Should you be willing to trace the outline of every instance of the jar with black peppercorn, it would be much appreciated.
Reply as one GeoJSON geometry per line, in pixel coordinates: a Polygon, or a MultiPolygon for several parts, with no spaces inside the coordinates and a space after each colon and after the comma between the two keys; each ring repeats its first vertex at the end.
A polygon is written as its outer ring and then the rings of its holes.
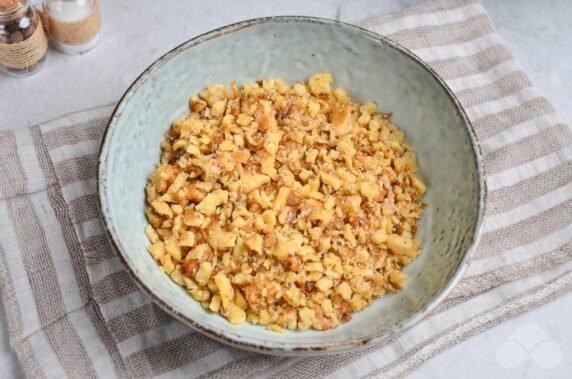
{"type": "Polygon", "coordinates": [[[32,74],[40,70],[44,65],[46,58],[48,43],[37,11],[30,5],[28,0],[0,0],[0,68],[5,72],[11,75],[18,76],[24,76],[32,74]]]}

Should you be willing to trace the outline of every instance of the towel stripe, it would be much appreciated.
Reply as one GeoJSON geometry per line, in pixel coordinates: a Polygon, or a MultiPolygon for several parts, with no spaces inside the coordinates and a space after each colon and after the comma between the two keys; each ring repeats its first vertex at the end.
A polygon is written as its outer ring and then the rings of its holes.
{"type": "Polygon", "coordinates": [[[494,32],[494,28],[487,15],[481,12],[477,11],[474,16],[457,22],[436,25],[424,26],[413,29],[408,29],[392,34],[387,35],[388,39],[399,40],[401,44],[407,45],[409,49],[420,49],[467,42],[485,34],[494,32]]]}
{"type": "Polygon", "coordinates": [[[234,360],[214,370],[212,370],[198,377],[198,379],[225,379],[231,377],[243,378],[244,377],[258,377],[257,374],[268,373],[268,369],[279,362],[286,360],[286,358],[274,356],[258,354],[250,354],[245,358],[234,360]]]}
{"type": "Polygon", "coordinates": [[[151,303],[151,301],[149,297],[145,295],[140,291],[130,293],[129,295],[123,297],[117,298],[107,303],[99,304],[100,309],[106,320],[110,320],[121,315],[131,311],[135,310],[144,305],[151,303]]]}
{"type": "Polygon", "coordinates": [[[535,135],[545,129],[561,124],[566,124],[556,113],[549,113],[533,118],[521,123],[512,126],[480,142],[481,148],[484,154],[487,155],[511,143],[513,143],[526,137],[535,135]]]}
{"type": "Polygon", "coordinates": [[[29,339],[23,338],[24,322],[20,305],[21,301],[18,297],[22,297],[21,285],[18,288],[18,294],[16,291],[12,274],[9,269],[9,264],[6,258],[6,254],[0,242],[0,281],[6,285],[0,287],[1,293],[1,298],[5,305],[5,314],[10,337],[11,345],[15,350],[20,361],[28,368],[30,375],[35,378],[45,378],[46,376],[32,351],[29,339]]]}
{"type": "MultiPolygon", "coordinates": [[[[50,151],[61,147],[73,145],[88,141],[100,141],[110,116],[106,115],[103,117],[87,121],[82,123],[69,125],[64,127],[59,127],[49,132],[45,132],[43,136],[46,146],[50,151]]],[[[43,131],[46,130],[45,126],[42,126],[43,131]]]]}
{"type": "Polygon", "coordinates": [[[528,244],[521,245],[505,251],[501,254],[481,258],[475,257],[473,261],[479,263],[469,266],[467,272],[467,276],[472,276],[486,273],[505,266],[509,267],[514,264],[518,264],[534,258],[540,254],[544,254],[552,250],[556,250],[561,246],[569,241],[569,237],[572,232],[572,225],[568,225],[560,228],[545,236],[528,244]]]}
{"type": "Polygon", "coordinates": [[[503,131],[508,128],[535,118],[554,112],[554,108],[546,99],[537,97],[523,103],[497,113],[487,115],[473,122],[473,124],[477,132],[478,137],[482,139],[488,138],[503,131]]]}
{"type": "Polygon", "coordinates": [[[490,154],[487,155],[486,160],[487,170],[492,174],[508,170],[516,165],[521,165],[546,156],[561,150],[566,147],[570,146],[572,138],[572,130],[566,124],[559,124],[543,130],[535,135],[526,137],[514,143],[498,149],[490,154]],[[512,158],[509,160],[506,159],[507,156],[512,158]]]}
{"type": "Polygon", "coordinates": [[[529,179],[548,171],[564,162],[569,164],[572,157],[572,147],[567,147],[554,153],[524,164],[514,167],[510,169],[494,175],[490,175],[487,179],[487,184],[490,191],[514,185],[524,180],[529,179]]]}
{"type": "Polygon", "coordinates": [[[87,265],[96,265],[108,259],[117,257],[116,253],[112,249],[105,235],[100,234],[98,235],[93,235],[81,242],[81,249],[85,255],[87,265]]]}
{"type": "Polygon", "coordinates": [[[415,54],[425,61],[432,63],[454,59],[474,57],[478,54],[498,46],[504,46],[500,37],[494,33],[483,35],[468,41],[451,45],[436,46],[420,49],[414,49],[415,54]]]}
{"type": "MultiPolygon", "coordinates": [[[[59,357],[55,353],[50,342],[47,339],[46,335],[43,330],[40,330],[29,336],[28,339],[34,356],[38,364],[42,369],[41,376],[48,378],[63,378],[68,375],[60,363],[59,357]]],[[[23,365],[25,362],[20,361],[23,365]]]]}
{"type": "Polygon", "coordinates": [[[81,180],[91,179],[97,176],[97,156],[92,154],[74,158],[66,159],[56,164],[55,169],[58,174],[58,178],[62,186],[71,185],[74,181],[81,180]]]}
{"type": "Polygon", "coordinates": [[[432,67],[446,80],[457,79],[461,77],[490,70],[499,65],[513,59],[509,49],[504,45],[499,44],[486,49],[478,53],[465,57],[452,58],[430,62],[432,67]]]}
{"type": "Polygon", "coordinates": [[[448,85],[452,91],[458,94],[462,94],[462,91],[483,87],[494,88],[489,84],[494,84],[506,76],[516,72],[520,72],[522,71],[519,65],[513,60],[508,60],[493,66],[493,67],[486,71],[473,74],[454,79],[447,80],[448,85]]]}
{"type": "Polygon", "coordinates": [[[60,146],[50,151],[51,161],[56,165],[62,161],[68,159],[77,158],[81,158],[85,156],[89,152],[93,152],[93,154],[97,154],[101,145],[101,135],[99,135],[97,139],[84,140],[74,144],[68,144],[60,146]]]}
{"type": "MultiPolygon", "coordinates": [[[[8,283],[12,283],[13,287],[19,289],[15,296],[15,300],[14,304],[22,320],[20,326],[17,330],[12,330],[11,337],[16,340],[24,338],[30,335],[41,328],[39,316],[34,297],[34,291],[31,283],[27,276],[27,272],[23,257],[20,249],[12,221],[6,217],[0,217],[0,250],[2,250],[6,264],[4,267],[9,268],[8,283]]],[[[8,206],[5,200],[0,200],[0,214],[4,215],[8,215],[8,206]]],[[[10,313],[7,305],[6,312],[10,313]]],[[[13,313],[12,318],[16,316],[13,313]]]]}
{"type": "Polygon", "coordinates": [[[458,98],[464,107],[470,107],[490,101],[498,100],[510,96],[514,95],[519,92],[532,86],[531,82],[523,72],[517,71],[510,73],[491,84],[466,89],[457,93],[458,98]]]}
{"type": "Polygon", "coordinates": [[[542,255],[538,255],[531,259],[504,267],[499,268],[480,275],[465,277],[454,290],[447,299],[434,310],[435,314],[451,308],[506,283],[542,273],[544,271],[556,269],[564,264],[569,264],[572,260],[572,244],[568,243],[542,255]]]}
{"type": "Polygon", "coordinates": [[[71,222],[74,224],[79,224],[93,219],[97,219],[100,217],[100,213],[98,205],[97,195],[93,193],[78,198],[69,203],[68,206],[71,222]]]}
{"type": "Polygon", "coordinates": [[[401,31],[414,29],[418,27],[437,25],[462,21],[474,16],[484,13],[484,9],[477,4],[472,4],[476,1],[468,1],[468,6],[461,3],[452,4],[450,3],[435,8],[431,7],[399,18],[393,21],[389,21],[385,18],[380,19],[375,21],[371,19],[362,22],[361,25],[383,35],[388,35],[395,34],[401,31]],[[439,18],[432,15],[430,9],[435,9],[439,11],[439,18]]]}
{"type": "MultiPolygon", "coordinates": [[[[211,377],[210,372],[226,365],[240,360],[244,357],[248,357],[256,354],[242,350],[226,348],[228,349],[220,349],[209,355],[205,356],[190,363],[177,368],[177,369],[168,371],[155,377],[159,379],[187,378],[191,372],[194,377],[203,377],[206,373],[210,379],[211,377]]],[[[250,373],[246,373],[242,376],[238,373],[233,373],[231,377],[238,377],[251,378],[254,376],[250,373]]]]}
{"type": "Polygon", "coordinates": [[[493,215],[513,209],[534,199],[545,194],[550,191],[561,187],[572,181],[572,163],[566,162],[550,170],[528,179],[517,183],[511,186],[499,189],[489,192],[488,197],[489,204],[494,204],[487,209],[487,214],[493,215]]]}
{"type": "Polygon", "coordinates": [[[487,233],[511,226],[517,223],[534,217],[542,212],[557,206],[569,199],[572,188],[572,183],[569,183],[555,190],[518,207],[506,212],[487,217],[483,230],[484,235],[487,235],[487,233]]]}
{"type": "MultiPolygon", "coordinates": [[[[91,178],[82,181],[80,180],[75,180],[70,184],[65,186],[61,186],[61,190],[63,195],[66,202],[71,202],[76,199],[83,196],[87,196],[96,193],[97,189],[97,182],[95,178],[91,178]]],[[[59,174],[56,170],[56,176],[60,177],[59,174]]]]}
{"type": "Polygon", "coordinates": [[[0,176],[3,180],[0,181],[0,199],[6,199],[26,192],[27,180],[21,162],[19,158],[16,139],[15,132],[11,130],[0,130],[0,143],[3,147],[0,151],[0,176]]]}
{"type": "Polygon", "coordinates": [[[105,278],[93,284],[92,286],[94,293],[94,299],[100,304],[105,304],[124,296],[132,293],[138,291],[138,288],[135,284],[129,277],[126,271],[119,271],[105,277],[105,278]]]}
{"type": "Polygon", "coordinates": [[[178,366],[194,361],[214,352],[222,347],[221,345],[209,338],[198,333],[190,333],[174,339],[160,345],[147,348],[129,356],[125,360],[127,366],[131,374],[135,377],[150,377],[162,374],[174,369],[178,366]]]}
{"type": "Polygon", "coordinates": [[[572,223],[572,199],[566,202],[555,206],[539,214],[535,217],[529,218],[519,222],[483,235],[480,242],[480,248],[477,253],[477,257],[486,257],[495,254],[499,251],[503,251],[530,243],[558,229],[567,224],[572,223]]]}
{"type": "MultiPolygon", "coordinates": [[[[177,327],[181,325],[176,321],[172,320],[171,323],[144,331],[120,342],[118,346],[124,356],[130,356],[139,352],[141,344],[145,346],[149,349],[158,348],[165,342],[183,337],[192,341],[198,333],[187,327],[177,327]]],[[[212,344],[216,344],[214,340],[212,344]]]]}
{"type": "Polygon", "coordinates": [[[108,323],[108,327],[118,341],[121,342],[146,331],[164,326],[173,322],[173,318],[167,314],[154,303],[150,303],[136,309],[113,318],[108,323]]]}

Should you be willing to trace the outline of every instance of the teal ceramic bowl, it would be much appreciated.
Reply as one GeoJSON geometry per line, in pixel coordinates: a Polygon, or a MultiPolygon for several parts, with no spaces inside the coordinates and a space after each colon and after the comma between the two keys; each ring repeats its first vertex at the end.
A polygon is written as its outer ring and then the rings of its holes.
{"type": "Polygon", "coordinates": [[[424,63],[403,47],[374,33],[350,25],[328,20],[304,17],[272,17],[242,22],[216,30],[195,38],[169,52],[148,68],[129,88],[117,106],[109,123],[100,154],[98,191],[103,220],[109,237],[133,279],[160,306],[179,320],[202,333],[233,346],[266,353],[286,355],[302,355],[339,352],[379,343],[414,325],[442,301],[461,277],[477,244],[484,208],[485,188],[480,153],[469,121],[458,101],[442,80],[424,63]],[[188,113],[188,99],[210,83],[249,82],[273,76],[291,82],[306,80],[315,72],[332,72],[337,83],[360,101],[374,100],[380,111],[393,113],[393,121],[406,132],[408,142],[417,152],[421,175],[429,187],[424,200],[429,206],[422,219],[419,235],[423,246],[421,255],[405,269],[409,278],[406,287],[398,293],[381,298],[361,312],[354,314],[353,320],[335,329],[326,331],[288,331],[277,333],[250,324],[232,325],[223,318],[205,310],[180,287],[163,274],[145,249],[149,244],[144,233],[146,227],[144,189],[147,179],[160,157],[160,142],[173,120],[188,113]]]}

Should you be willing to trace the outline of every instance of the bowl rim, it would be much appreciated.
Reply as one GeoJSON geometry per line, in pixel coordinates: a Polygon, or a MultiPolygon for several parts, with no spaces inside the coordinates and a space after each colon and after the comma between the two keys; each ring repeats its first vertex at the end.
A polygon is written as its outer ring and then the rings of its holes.
{"type": "Polygon", "coordinates": [[[330,19],[317,17],[284,15],[256,18],[238,22],[217,28],[192,38],[170,50],[152,63],[132,82],[116,104],[104,132],[98,156],[97,171],[97,196],[105,234],[129,275],[141,290],[170,315],[199,332],[218,341],[231,346],[260,353],[291,356],[331,354],[360,349],[379,344],[417,324],[441,303],[460,281],[476,250],[480,239],[485,211],[487,190],[482,152],[477,140],[474,128],[459,100],[443,79],[429,65],[407,48],[381,35],[356,25],[330,19]],[[110,132],[117,123],[124,107],[133,92],[137,90],[153,72],[171,58],[181,52],[206,41],[253,26],[272,22],[291,22],[314,23],[348,29],[387,46],[413,60],[432,76],[445,91],[453,103],[461,118],[471,146],[477,174],[478,194],[478,213],[470,244],[450,279],[433,297],[425,306],[390,328],[365,337],[329,343],[306,344],[302,347],[287,341],[268,343],[262,339],[255,343],[242,341],[221,331],[196,321],[178,312],[146,285],[121,249],[117,232],[112,226],[112,220],[108,213],[105,192],[106,162],[111,136],[110,132]]]}

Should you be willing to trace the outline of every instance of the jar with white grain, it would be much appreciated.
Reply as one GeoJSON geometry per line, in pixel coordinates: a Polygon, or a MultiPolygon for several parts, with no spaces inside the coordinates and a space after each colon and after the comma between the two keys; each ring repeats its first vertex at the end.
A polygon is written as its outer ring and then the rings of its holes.
{"type": "Polygon", "coordinates": [[[47,15],[49,19],[49,32],[55,46],[63,52],[70,54],[80,54],[92,49],[98,43],[101,30],[101,20],[98,0],[44,0],[43,5],[44,11],[47,15]]]}

